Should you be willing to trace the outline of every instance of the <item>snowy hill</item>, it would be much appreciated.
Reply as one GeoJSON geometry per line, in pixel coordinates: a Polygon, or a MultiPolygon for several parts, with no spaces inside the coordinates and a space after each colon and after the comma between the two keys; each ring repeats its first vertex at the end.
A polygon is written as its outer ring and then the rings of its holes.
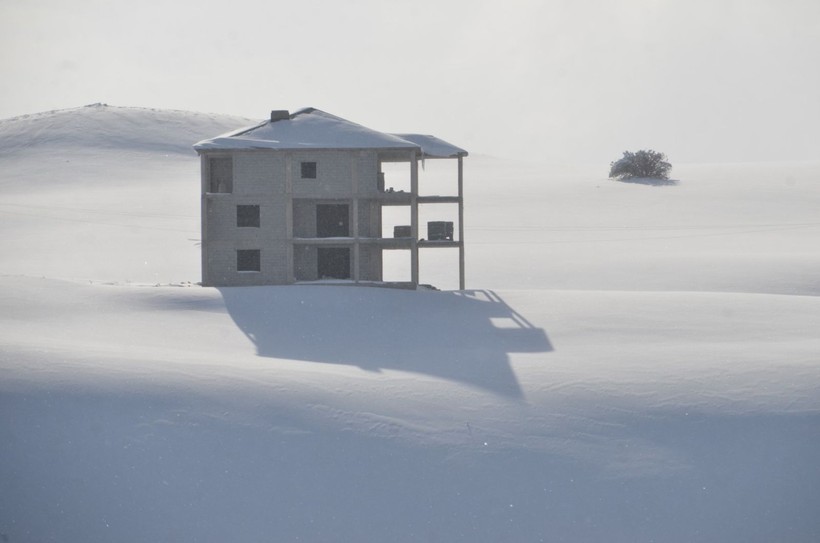
{"type": "MultiPolygon", "coordinates": [[[[189,144],[253,121],[219,116],[98,105],[0,121],[0,453],[0,534],[4,541],[516,541],[813,542],[820,539],[820,467],[820,319],[819,246],[820,163],[676,165],[677,187],[651,187],[610,182],[604,166],[559,167],[473,156],[466,162],[468,290],[440,292],[318,286],[207,289],[198,287],[199,164],[189,144]]],[[[446,255],[426,260],[424,281],[452,289],[452,264],[446,255]]],[[[436,166],[428,163],[425,173],[436,179],[436,166]]]]}
{"type": "Polygon", "coordinates": [[[105,104],[97,103],[82,107],[38,113],[0,120],[0,155],[18,154],[25,151],[69,151],[115,149],[131,152],[139,151],[193,155],[192,142],[205,137],[255,123],[253,120],[225,115],[212,115],[192,112],[109,106],[105,104]]]}
{"type": "Polygon", "coordinates": [[[0,189],[4,195],[0,202],[5,235],[0,240],[0,252],[13,256],[4,260],[2,273],[40,275],[108,281],[167,282],[198,279],[199,199],[199,164],[191,144],[201,138],[251,123],[250,119],[185,112],[96,105],[0,120],[0,189]]]}

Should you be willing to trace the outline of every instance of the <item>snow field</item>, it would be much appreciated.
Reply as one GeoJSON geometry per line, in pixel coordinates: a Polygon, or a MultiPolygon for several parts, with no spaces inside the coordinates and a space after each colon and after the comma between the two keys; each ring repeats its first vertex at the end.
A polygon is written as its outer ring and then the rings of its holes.
{"type": "MultiPolygon", "coordinates": [[[[515,541],[814,542],[820,537],[817,450],[820,440],[820,302],[817,278],[819,164],[674,165],[678,186],[656,187],[608,182],[605,166],[547,166],[475,156],[466,160],[468,291],[419,291],[323,286],[205,289],[198,286],[198,161],[185,144],[250,123],[218,116],[97,106],[0,121],[0,393],[0,533],[5,541],[515,541]]],[[[423,281],[451,289],[458,270],[442,266],[449,256],[425,253],[423,281]]],[[[428,160],[423,173],[435,179],[441,166],[428,160]]]]}

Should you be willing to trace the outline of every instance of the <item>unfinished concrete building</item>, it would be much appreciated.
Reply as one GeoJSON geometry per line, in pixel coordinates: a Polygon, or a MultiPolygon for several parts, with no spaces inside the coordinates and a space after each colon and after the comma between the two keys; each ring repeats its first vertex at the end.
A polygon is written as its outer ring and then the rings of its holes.
{"type": "Polygon", "coordinates": [[[210,286],[275,285],[320,281],[363,283],[385,283],[383,272],[384,251],[409,251],[409,270],[407,280],[388,283],[411,287],[419,285],[419,251],[425,249],[451,249],[459,251],[459,287],[464,290],[463,161],[468,152],[432,136],[416,134],[389,134],[369,129],[311,107],[294,112],[272,111],[268,121],[194,144],[201,158],[202,284],[210,286]],[[429,159],[457,160],[455,195],[419,195],[420,164],[429,159]],[[427,205],[458,207],[455,221],[429,221],[425,239],[420,238],[419,207],[427,205]],[[408,164],[406,189],[385,188],[384,166],[397,163],[408,164]],[[383,212],[389,205],[409,209],[409,224],[396,226],[389,232],[384,232],[383,212]]]}

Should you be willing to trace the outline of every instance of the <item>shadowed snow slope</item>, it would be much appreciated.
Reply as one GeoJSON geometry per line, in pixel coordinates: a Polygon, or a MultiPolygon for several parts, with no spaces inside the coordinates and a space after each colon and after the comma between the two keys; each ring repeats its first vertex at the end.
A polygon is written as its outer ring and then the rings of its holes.
{"type": "MultiPolygon", "coordinates": [[[[467,159],[467,247],[469,291],[413,291],[316,285],[214,289],[195,286],[198,276],[198,160],[184,145],[247,123],[198,114],[96,106],[0,121],[0,399],[0,536],[4,542],[511,541],[816,542],[820,537],[820,466],[820,295],[818,164],[677,166],[678,186],[656,187],[606,181],[607,166],[564,168],[518,164],[481,157],[467,159]],[[95,128],[74,141],[66,127],[91,125],[95,128]]],[[[446,250],[423,255],[423,280],[447,288],[457,277],[446,250]]],[[[446,166],[428,161],[422,174],[436,184],[446,166]]]]}

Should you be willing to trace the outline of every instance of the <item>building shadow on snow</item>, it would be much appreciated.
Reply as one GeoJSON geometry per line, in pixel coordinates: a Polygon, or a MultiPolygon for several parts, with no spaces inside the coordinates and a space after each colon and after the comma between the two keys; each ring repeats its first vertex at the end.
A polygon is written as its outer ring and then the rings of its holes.
{"type": "Polygon", "coordinates": [[[258,356],[357,366],[369,371],[395,370],[419,373],[459,382],[482,388],[503,396],[518,398],[523,396],[519,383],[510,365],[509,353],[545,353],[553,350],[545,330],[535,327],[494,292],[482,290],[443,292],[328,286],[289,286],[285,287],[225,287],[219,289],[230,316],[256,347],[258,356]]]}

